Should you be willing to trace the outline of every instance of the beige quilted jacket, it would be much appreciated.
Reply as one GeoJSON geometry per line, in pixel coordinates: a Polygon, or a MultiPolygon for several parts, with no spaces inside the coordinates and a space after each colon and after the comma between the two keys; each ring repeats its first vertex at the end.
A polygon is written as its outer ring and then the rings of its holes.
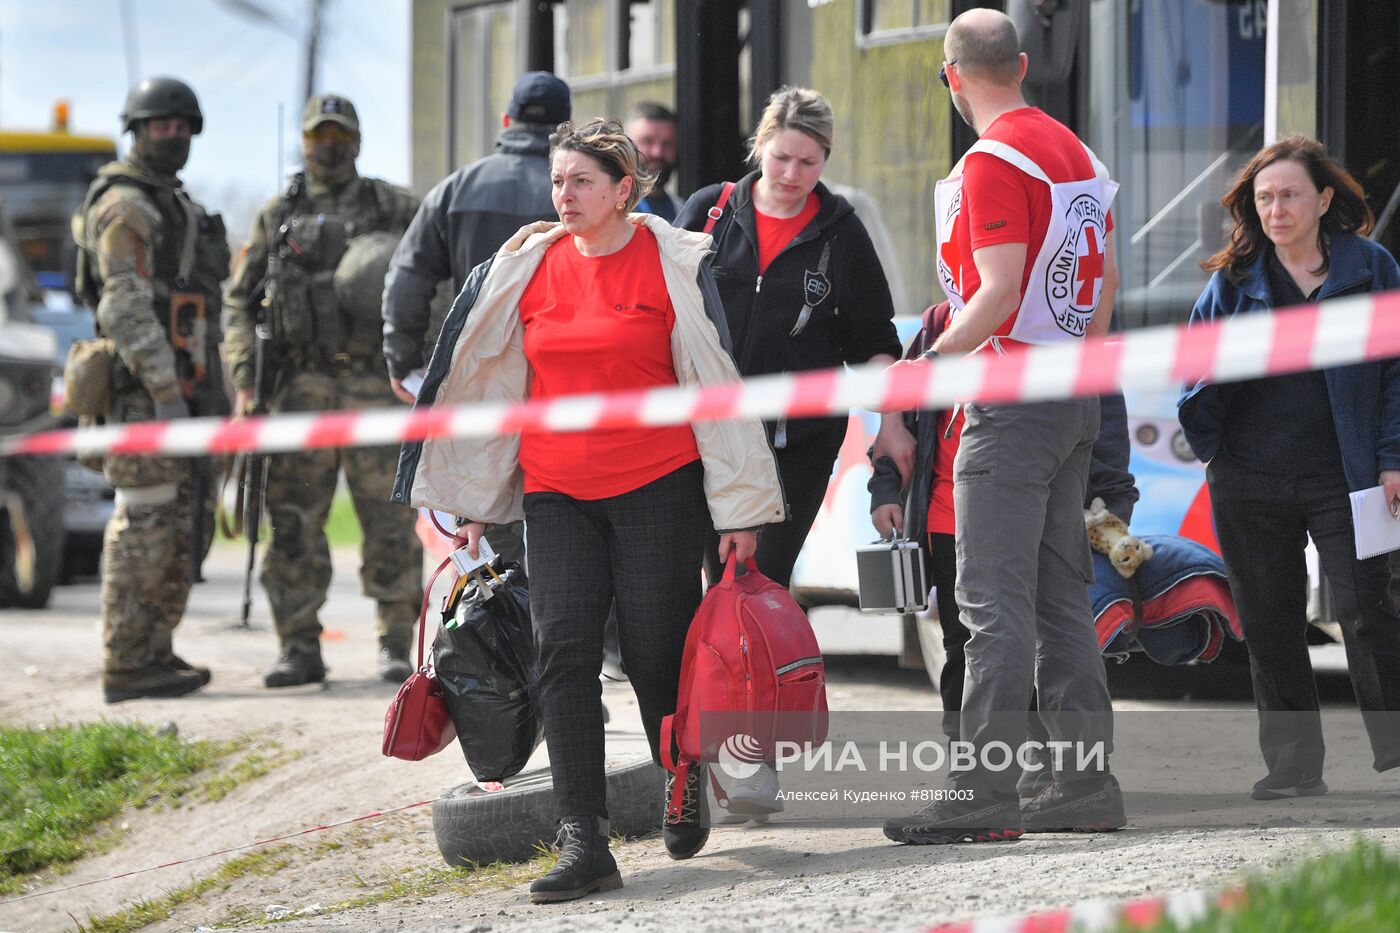
{"type": "MultiPolygon", "coordinates": [[[[523,328],[519,315],[518,302],[549,246],[566,233],[560,224],[539,224],[524,230],[497,253],[482,281],[474,274],[455,303],[433,357],[419,402],[450,406],[483,402],[518,402],[527,398],[530,373],[523,349],[523,328]]],[[[493,525],[523,518],[523,475],[519,465],[519,435],[484,438],[443,438],[404,446],[393,499],[493,525]]],[[[648,226],[658,241],[663,271],[677,318],[671,335],[674,366],[679,385],[710,385],[738,381],[738,373],[713,321],[725,321],[705,258],[712,246],[709,235],[676,229],[654,215],[636,214],[631,221],[648,226]],[[715,316],[706,313],[707,299],[715,316]]],[[[692,424],[704,468],[704,487],[712,519],[720,532],[751,528],[785,520],[786,508],[774,457],[760,420],[749,418],[692,424]]]]}

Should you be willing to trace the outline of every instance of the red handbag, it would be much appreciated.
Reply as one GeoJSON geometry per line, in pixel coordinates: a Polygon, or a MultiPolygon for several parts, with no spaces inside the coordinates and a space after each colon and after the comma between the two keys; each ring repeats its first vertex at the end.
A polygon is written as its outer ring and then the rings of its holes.
{"type": "Polygon", "coordinates": [[[421,760],[442,750],[455,740],[457,732],[449,713],[440,683],[431,665],[424,662],[424,645],[427,609],[433,584],[440,573],[451,562],[449,557],[434,572],[426,587],[418,624],[418,654],[417,669],[402,685],[386,713],[382,750],[383,756],[412,761],[421,760]]]}

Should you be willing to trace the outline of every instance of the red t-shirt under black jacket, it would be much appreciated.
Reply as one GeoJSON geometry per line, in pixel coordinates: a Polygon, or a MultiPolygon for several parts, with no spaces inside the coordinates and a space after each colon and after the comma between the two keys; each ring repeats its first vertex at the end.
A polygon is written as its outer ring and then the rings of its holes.
{"type": "MultiPolygon", "coordinates": [[[[552,244],[521,298],[520,310],[524,331],[524,352],[532,370],[529,394],[534,399],[677,384],[670,341],[676,316],[666,287],[656,238],[646,227],[637,227],[628,244],[612,254],[590,258],[580,254],[571,235],[552,244]]],[[[670,427],[602,429],[562,433],[528,433],[522,436],[520,455],[525,492],[559,492],[583,500],[607,498],[634,490],[700,458],[691,427],[683,425],[670,427]]]]}

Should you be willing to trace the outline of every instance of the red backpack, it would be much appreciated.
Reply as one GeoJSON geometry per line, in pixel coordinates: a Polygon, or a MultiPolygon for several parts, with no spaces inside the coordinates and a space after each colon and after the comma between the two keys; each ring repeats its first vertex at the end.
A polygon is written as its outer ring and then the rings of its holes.
{"type": "MultiPolygon", "coordinates": [[[[731,552],[721,582],[709,588],[690,626],[683,655],[676,713],[663,719],[661,730],[662,762],[677,778],[669,808],[678,817],[686,775],[695,763],[718,761],[722,745],[738,761],[757,762],[771,761],[778,741],[818,745],[825,741],[828,726],[824,663],[810,623],[787,589],[759,572],[753,558],[744,562],[748,573],[736,579],[736,558],[731,552]],[[733,735],[701,735],[701,713],[730,714],[719,718],[721,728],[733,720],[733,735]]],[[[724,794],[715,781],[716,797],[724,802],[724,794]]]]}

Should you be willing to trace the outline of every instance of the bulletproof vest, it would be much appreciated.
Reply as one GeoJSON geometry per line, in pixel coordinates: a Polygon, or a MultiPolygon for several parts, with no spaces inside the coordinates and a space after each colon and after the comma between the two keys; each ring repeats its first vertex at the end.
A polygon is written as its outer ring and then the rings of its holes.
{"type": "Polygon", "coordinates": [[[366,312],[366,302],[343,300],[345,292],[337,293],[334,277],[351,241],[370,233],[388,232],[398,239],[411,219],[390,185],[377,179],[361,178],[357,201],[334,214],[316,211],[308,195],[298,193],[291,203],[282,205],[279,229],[269,231],[268,316],[274,348],[289,359],[307,364],[376,361],[382,356],[382,322],[376,301],[366,312]]]}
{"type": "Polygon", "coordinates": [[[212,367],[220,340],[221,284],[228,274],[230,257],[222,216],[208,213],[180,189],[126,162],[113,162],[103,167],[90,187],[73,225],[79,248],[74,291],[83,303],[95,310],[100,300],[103,284],[96,255],[96,233],[87,229],[91,209],[106,192],[118,185],[130,185],[141,190],[156,209],[160,219],[151,247],[153,311],[175,349],[183,389],[188,397],[212,367]]]}

